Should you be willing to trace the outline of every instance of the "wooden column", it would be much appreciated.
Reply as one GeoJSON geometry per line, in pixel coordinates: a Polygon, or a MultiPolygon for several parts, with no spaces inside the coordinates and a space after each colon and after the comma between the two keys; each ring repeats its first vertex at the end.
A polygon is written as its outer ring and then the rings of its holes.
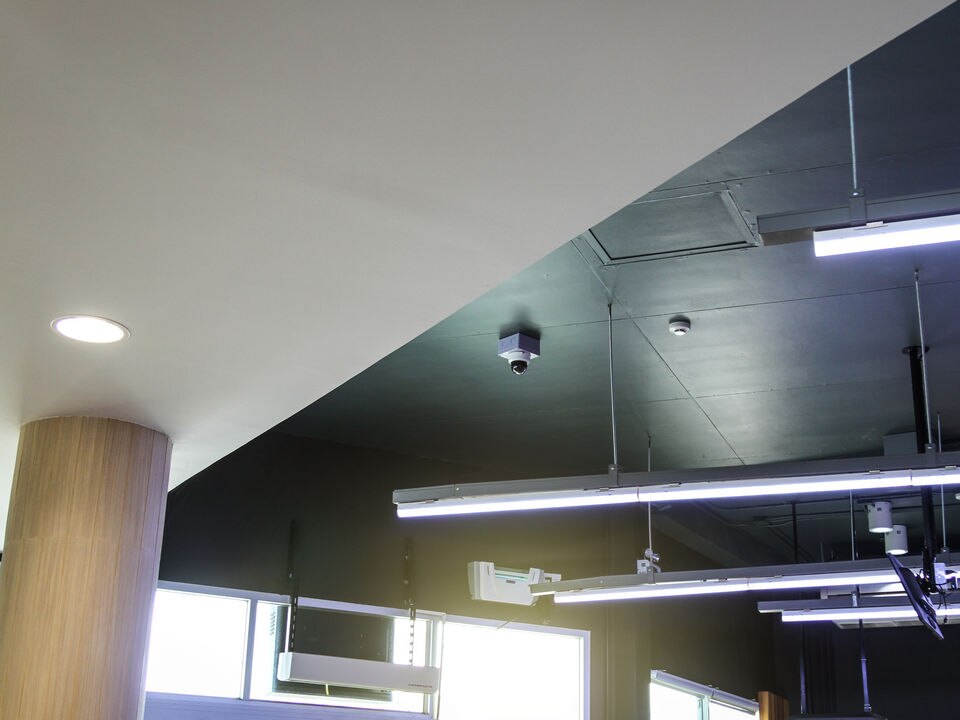
{"type": "Polygon", "coordinates": [[[63,417],[35,421],[22,427],[0,572],[0,717],[4,720],[133,720],[141,716],[146,643],[158,570],[169,468],[170,443],[166,435],[128,422],[90,417],[63,417]]]}
{"type": "Polygon", "coordinates": [[[758,693],[758,698],[760,707],[759,712],[759,720],[788,720],[789,714],[789,702],[784,698],[769,691],[762,691],[758,693]]]}

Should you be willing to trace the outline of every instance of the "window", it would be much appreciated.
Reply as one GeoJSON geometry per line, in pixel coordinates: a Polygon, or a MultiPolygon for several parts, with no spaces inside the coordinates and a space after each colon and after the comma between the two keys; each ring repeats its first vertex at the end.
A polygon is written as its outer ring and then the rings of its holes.
{"type": "MultiPolygon", "coordinates": [[[[440,614],[420,611],[413,627],[412,660],[415,665],[442,665],[439,692],[427,694],[277,680],[277,655],[286,649],[288,605],[285,596],[167,583],[156,594],[147,671],[147,717],[169,717],[175,712],[188,719],[238,711],[238,701],[255,713],[278,702],[315,706],[295,710],[319,717],[342,717],[353,708],[358,718],[368,717],[371,709],[386,718],[423,719],[439,715],[445,720],[587,720],[589,632],[500,622],[463,617],[447,618],[440,614]]],[[[406,611],[300,597],[295,640],[297,652],[405,664],[411,661],[411,627],[406,611]]]]}
{"type": "Polygon", "coordinates": [[[724,692],[715,688],[690,681],[658,670],[651,671],[650,698],[650,720],[748,720],[758,717],[758,704],[754,701],[724,692]]]}
{"type": "Polygon", "coordinates": [[[448,621],[444,626],[442,674],[439,700],[444,720],[581,720],[584,716],[584,649],[581,635],[448,621]]]}
{"type": "Polygon", "coordinates": [[[748,711],[711,701],[709,704],[709,720],[747,720],[757,717],[756,713],[748,711]]]}
{"type": "Polygon", "coordinates": [[[700,698],[687,692],[672,688],[653,682],[650,687],[651,720],[700,720],[700,698]]]}
{"type": "Polygon", "coordinates": [[[147,691],[238,698],[242,695],[248,613],[248,601],[236,598],[166,590],[156,592],[154,605],[148,657],[146,687],[147,691]]]}

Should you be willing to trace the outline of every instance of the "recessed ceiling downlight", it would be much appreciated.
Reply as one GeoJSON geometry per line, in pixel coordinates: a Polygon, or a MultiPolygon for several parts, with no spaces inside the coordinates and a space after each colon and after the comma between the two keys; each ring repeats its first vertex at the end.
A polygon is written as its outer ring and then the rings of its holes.
{"type": "Polygon", "coordinates": [[[130,333],[128,329],[120,323],[106,318],[84,315],[72,315],[58,318],[51,323],[51,327],[63,336],[82,342],[102,344],[113,343],[129,337],[130,333]]]}

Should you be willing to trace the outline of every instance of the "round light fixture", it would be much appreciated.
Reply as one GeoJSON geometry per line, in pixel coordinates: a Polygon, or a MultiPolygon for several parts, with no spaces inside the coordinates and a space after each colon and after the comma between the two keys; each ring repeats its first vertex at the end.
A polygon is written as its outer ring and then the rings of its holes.
{"type": "Polygon", "coordinates": [[[115,321],[100,317],[84,315],[72,315],[57,318],[51,323],[51,327],[63,336],[82,342],[102,344],[117,342],[128,337],[130,333],[126,327],[115,321]]]}
{"type": "Polygon", "coordinates": [[[866,509],[869,531],[872,533],[885,534],[891,532],[893,528],[892,517],[892,506],[890,502],[882,501],[866,503],[866,509]]]}
{"type": "Polygon", "coordinates": [[[901,555],[907,554],[908,550],[908,544],[906,528],[904,525],[893,525],[891,532],[884,536],[886,554],[901,555]]]}

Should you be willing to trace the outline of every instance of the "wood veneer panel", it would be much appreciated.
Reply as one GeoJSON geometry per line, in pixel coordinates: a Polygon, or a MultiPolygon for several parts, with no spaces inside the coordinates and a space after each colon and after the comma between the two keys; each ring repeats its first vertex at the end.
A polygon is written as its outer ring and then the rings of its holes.
{"type": "Polygon", "coordinates": [[[170,443],[166,435],[131,423],[99,418],[71,417],[39,420],[22,427],[0,574],[0,719],[9,720],[134,720],[141,711],[146,644],[157,577],[169,469],[170,443]]]}
{"type": "Polygon", "coordinates": [[[769,691],[762,691],[758,693],[758,698],[760,706],[759,717],[760,720],[788,720],[789,712],[789,702],[784,698],[769,691]]]}

